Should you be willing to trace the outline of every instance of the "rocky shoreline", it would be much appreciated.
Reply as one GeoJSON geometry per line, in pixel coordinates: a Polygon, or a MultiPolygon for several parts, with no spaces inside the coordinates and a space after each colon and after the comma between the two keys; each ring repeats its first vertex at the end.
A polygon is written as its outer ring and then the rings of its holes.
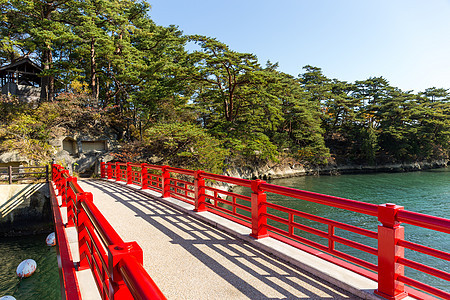
{"type": "Polygon", "coordinates": [[[272,179],[304,176],[317,175],[330,175],[353,174],[384,172],[401,172],[420,171],[424,170],[448,167],[450,160],[448,159],[440,159],[442,160],[425,161],[405,163],[398,163],[374,165],[359,165],[355,164],[343,165],[332,164],[323,166],[310,167],[294,163],[277,164],[271,165],[267,164],[259,167],[236,167],[227,169],[224,173],[224,175],[246,179],[260,179],[267,180],[272,179]]]}

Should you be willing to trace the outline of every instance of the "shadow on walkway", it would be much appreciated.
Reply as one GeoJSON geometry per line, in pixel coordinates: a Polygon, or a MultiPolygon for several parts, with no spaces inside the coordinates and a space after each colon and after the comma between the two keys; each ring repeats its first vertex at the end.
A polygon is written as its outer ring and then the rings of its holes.
{"type": "MultiPolygon", "coordinates": [[[[198,260],[204,265],[243,294],[231,295],[208,295],[208,299],[240,298],[247,297],[251,299],[343,299],[356,298],[355,296],[332,285],[325,283],[313,276],[289,265],[264,252],[254,248],[249,244],[208,225],[170,206],[162,200],[136,192],[128,187],[105,181],[96,180],[82,181],[88,186],[84,190],[94,193],[94,202],[98,191],[103,192],[135,213],[137,217],[141,218],[147,222],[155,229],[162,233],[170,239],[171,244],[178,245],[188,252],[186,259],[198,260]]],[[[215,285],[212,278],[197,278],[200,285],[215,285]]],[[[182,298],[187,296],[176,297],[170,292],[163,290],[167,297],[182,298]]],[[[115,228],[115,220],[108,220],[115,228]]],[[[199,293],[197,299],[204,298],[199,293]]],[[[136,230],[144,230],[144,228],[136,228],[136,230]]],[[[186,298],[192,299],[192,295],[186,298]]],[[[177,264],[177,260],[172,263],[177,264]]]]}

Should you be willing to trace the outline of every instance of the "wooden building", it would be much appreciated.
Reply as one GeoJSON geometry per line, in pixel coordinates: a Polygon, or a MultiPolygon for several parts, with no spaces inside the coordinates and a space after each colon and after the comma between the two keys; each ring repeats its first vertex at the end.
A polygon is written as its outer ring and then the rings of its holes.
{"type": "Polygon", "coordinates": [[[0,75],[1,93],[10,96],[17,96],[22,101],[31,103],[39,101],[41,95],[42,77],[38,76],[42,72],[42,68],[33,62],[27,57],[16,60],[16,61],[10,64],[0,67],[0,75]]]}

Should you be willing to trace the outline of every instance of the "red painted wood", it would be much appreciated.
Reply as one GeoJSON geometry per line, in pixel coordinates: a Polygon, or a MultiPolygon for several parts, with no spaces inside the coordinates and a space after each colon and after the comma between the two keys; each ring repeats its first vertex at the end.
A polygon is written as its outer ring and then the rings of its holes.
{"type": "Polygon", "coordinates": [[[399,210],[403,209],[403,207],[388,203],[378,207],[378,220],[383,224],[378,227],[378,288],[375,293],[387,299],[401,299],[407,296],[407,294],[404,289],[404,283],[397,280],[398,276],[404,276],[404,266],[398,262],[398,258],[404,258],[404,248],[397,245],[399,240],[404,240],[404,228],[396,219],[396,215],[399,210]]]}
{"type": "Polygon", "coordinates": [[[339,208],[370,215],[377,216],[377,205],[373,204],[331,196],[296,189],[274,185],[273,184],[263,183],[260,188],[265,191],[274,193],[304,200],[325,205],[339,208]]]}
{"type": "Polygon", "coordinates": [[[168,170],[168,166],[164,166],[162,169],[162,197],[165,198],[170,197],[170,173],[168,170]]]}
{"type": "Polygon", "coordinates": [[[106,176],[106,166],[105,162],[100,162],[100,169],[101,173],[100,171],[101,178],[105,178],[106,176]]]}
{"type": "Polygon", "coordinates": [[[148,189],[148,182],[149,184],[148,173],[147,168],[145,163],[141,164],[141,177],[142,189],[148,189]]]}
{"type": "Polygon", "coordinates": [[[194,177],[194,188],[195,196],[194,200],[195,202],[195,206],[194,210],[198,212],[206,211],[207,209],[206,205],[205,190],[205,180],[202,175],[203,171],[199,170],[195,172],[194,177]]]}
{"type": "Polygon", "coordinates": [[[397,217],[398,222],[402,222],[417,226],[450,234],[450,219],[447,219],[428,215],[409,211],[403,210],[398,212],[397,217]]]}
{"type": "Polygon", "coordinates": [[[75,269],[69,248],[68,240],[64,230],[64,226],[62,222],[62,218],[57,200],[55,191],[52,184],[50,184],[50,189],[52,212],[55,226],[55,230],[57,242],[58,252],[61,260],[61,264],[59,264],[60,272],[61,292],[65,299],[70,300],[76,300],[81,299],[78,283],[75,273],[75,269]]]}
{"type": "Polygon", "coordinates": [[[264,181],[259,180],[255,180],[251,182],[252,195],[251,193],[251,205],[252,227],[252,231],[251,236],[257,239],[264,238],[269,236],[266,225],[267,225],[267,219],[266,215],[267,211],[265,204],[267,200],[267,195],[261,190],[260,186],[264,181]]]}
{"type": "Polygon", "coordinates": [[[128,288],[134,299],[146,300],[147,299],[166,299],[166,298],[157,286],[156,284],[143,268],[141,263],[138,262],[134,256],[126,255],[119,263],[118,269],[121,275],[128,288]]]}
{"type": "Polygon", "coordinates": [[[132,179],[132,171],[130,163],[127,163],[126,166],[126,172],[127,184],[132,184],[133,180],[132,179]]]}

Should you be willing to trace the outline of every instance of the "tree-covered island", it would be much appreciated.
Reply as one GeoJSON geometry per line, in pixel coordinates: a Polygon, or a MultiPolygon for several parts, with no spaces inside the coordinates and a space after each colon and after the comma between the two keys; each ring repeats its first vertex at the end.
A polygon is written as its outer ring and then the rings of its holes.
{"type": "Polygon", "coordinates": [[[352,83],[326,77],[318,67],[306,65],[297,77],[278,71],[276,62],[260,63],[254,54],[236,52],[217,39],[198,35],[186,35],[176,26],[165,27],[155,24],[150,17],[149,3],[132,0],[41,0],[0,0],[0,65],[5,66],[27,57],[42,68],[40,101],[31,104],[4,94],[0,102],[0,152],[15,151],[35,161],[49,161],[56,151],[48,142],[52,137],[80,132],[92,135],[112,135],[122,144],[117,150],[118,158],[221,172],[225,168],[237,165],[255,166],[269,162],[294,161],[305,165],[338,164],[373,164],[448,159],[450,147],[450,95],[447,89],[432,87],[421,92],[404,91],[390,85],[384,77],[374,77],[352,83]],[[197,47],[195,51],[186,51],[188,43],[191,49],[197,47]]]}

